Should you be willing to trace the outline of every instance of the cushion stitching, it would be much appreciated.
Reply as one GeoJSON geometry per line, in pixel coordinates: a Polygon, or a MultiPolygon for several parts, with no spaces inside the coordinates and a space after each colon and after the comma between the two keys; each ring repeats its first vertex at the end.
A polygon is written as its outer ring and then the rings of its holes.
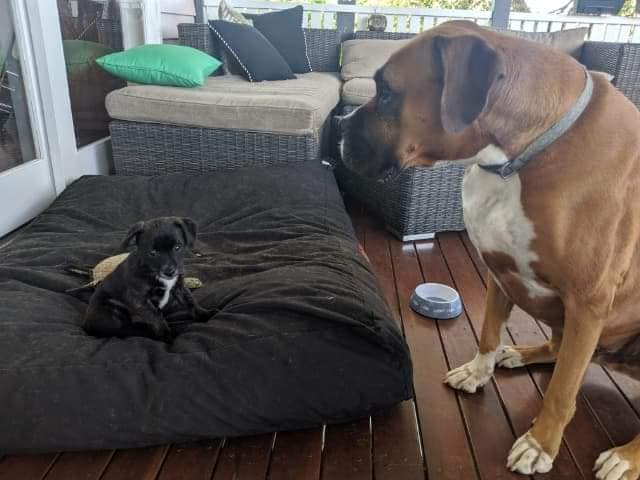
{"type": "Polygon", "coordinates": [[[238,63],[243,69],[248,77],[250,82],[254,82],[252,75],[242,61],[241,61],[236,53],[218,31],[209,23],[209,27],[218,37],[222,41],[225,46],[231,53],[234,57],[238,63]]]}
{"type": "Polygon", "coordinates": [[[302,29],[303,36],[304,40],[305,48],[305,55],[309,69],[309,72],[313,72],[313,68],[312,68],[310,60],[308,54],[308,46],[307,42],[306,33],[304,29],[302,29]]]}

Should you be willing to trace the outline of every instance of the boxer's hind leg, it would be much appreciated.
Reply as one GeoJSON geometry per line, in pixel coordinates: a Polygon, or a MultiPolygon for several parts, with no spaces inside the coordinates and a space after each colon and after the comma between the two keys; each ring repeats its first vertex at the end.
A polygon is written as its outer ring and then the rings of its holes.
{"type": "Polygon", "coordinates": [[[625,445],[608,450],[602,453],[595,462],[594,472],[595,471],[597,480],[638,480],[640,477],[640,435],[633,440],[625,445]]]}
{"type": "Polygon", "coordinates": [[[473,393],[488,382],[492,377],[495,366],[497,352],[501,345],[502,336],[513,305],[511,301],[507,298],[490,274],[487,283],[487,297],[484,320],[478,353],[472,361],[450,371],[445,378],[445,383],[456,389],[469,393],[473,393]]]}
{"type": "Polygon", "coordinates": [[[551,339],[541,345],[535,346],[514,346],[504,345],[499,348],[496,357],[496,364],[501,367],[506,368],[516,368],[533,364],[544,364],[555,363],[562,338],[562,329],[553,328],[551,339]]]}

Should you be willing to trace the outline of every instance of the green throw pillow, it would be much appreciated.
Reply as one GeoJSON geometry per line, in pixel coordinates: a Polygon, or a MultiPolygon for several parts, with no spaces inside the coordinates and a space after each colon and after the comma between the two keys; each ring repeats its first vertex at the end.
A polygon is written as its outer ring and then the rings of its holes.
{"type": "Polygon", "coordinates": [[[68,73],[72,76],[78,74],[88,71],[92,66],[96,59],[105,55],[112,53],[114,50],[108,46],[95,42],[80,40],[63,40],[64,55],[68,73]]]}
{"type": "Polygon", "coordinates": [[[96,60],[101,67],[116,76],[132,82],[144,84],[190,87],[203,85],[207,76],[220,67],[221,62],[215,58],[194,48],[169,44],[151,44],[132,48],[123,52],[119,52],[104,56],[96,60]]]}

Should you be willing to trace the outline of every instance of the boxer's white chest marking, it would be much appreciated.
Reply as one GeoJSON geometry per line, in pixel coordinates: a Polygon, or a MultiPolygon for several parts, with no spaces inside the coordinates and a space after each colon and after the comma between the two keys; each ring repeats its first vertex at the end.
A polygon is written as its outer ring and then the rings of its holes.
{"type": "Polygon", "coordinates": [[[170,279],[166,279],[158,277],[157,278],[158,281],[163,284],[164,288],[164,293],[158,304],[158,309],[162,309],[166,306],[168,302],[170,297],[171,291],[175,285],[178,277],[177,276],[170,279]]]}
{"type": "Polygon", "coordinates": [[[463,180],[463,207],[465,223],[472,243],[481,252],[500,252],[510,256],[515,261],[521,282],[527,289],[531,298],[553,296],[554,292],[538,282],[530,264],[539,259],[537,254],[531,250],[531,243],[535,236],[533,224],[525,214],[521,200],[521,182],[518,173],[506,179],[480,168],[476,163],[489,164],[502,164],[508,160],[502,150],[490,144],[476,155],[474,164],[468,167],[463,180]]]}

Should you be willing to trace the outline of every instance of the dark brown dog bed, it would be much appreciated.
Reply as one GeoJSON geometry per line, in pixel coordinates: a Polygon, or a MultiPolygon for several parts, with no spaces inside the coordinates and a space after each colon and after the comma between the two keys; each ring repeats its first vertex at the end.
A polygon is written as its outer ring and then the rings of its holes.
{"type": "Polygon", "coordinates": [[[263,169],[247,169],[197,176],[169,175],[158,177],[84,177],[73,184],[36,221],[0,252],[0,453],[55,450],[118,448],[308,427],[372,414],[411,396],[411,366],[406,344],[391,319],[366,261],[358,252],[352,228],[330,170],[322,165],[309,164],[263,169]],[[205,285],[194,293],[202,305],[223,310],[206,324],[190,324],[171,345],[143,338],[97,339],[86,335],[80,325],[87,304],[63,292],[84,282],[64,272],[66,265],[92,265],[115,252],[128,227],[136,221],[164,215],[191,216],[201,228],[196,248],[203,256],[187,258],[187,274],[199,277],[205,285]]]}

